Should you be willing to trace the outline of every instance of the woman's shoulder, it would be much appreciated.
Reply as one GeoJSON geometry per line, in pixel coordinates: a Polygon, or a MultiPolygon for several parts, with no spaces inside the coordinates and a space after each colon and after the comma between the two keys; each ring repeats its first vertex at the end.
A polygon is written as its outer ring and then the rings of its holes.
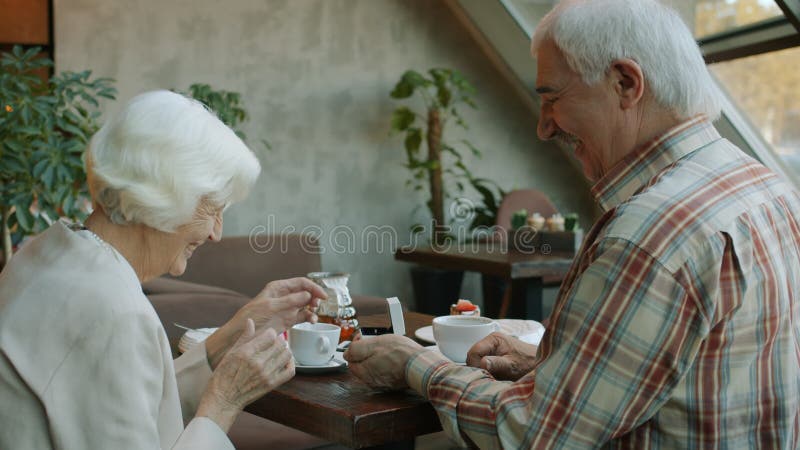
{"type": "Polygon", "coordinates": [[[35,391],[40,392],[45,389],[53,375],[68,357],[84,358],[107,351],[120,354],[111,348],[126,344],[124,337],[136,340],[143,346],[160,347],[163,341],[160,321],[137,281],[115,264],[113,259],[60,232],[52,233],[48,230],[13,257],[0,278],[0,346],[20,375],[35,391]],[[147,336],[140,340],[132,334],[147,336]]]}
{"type": "Polygon", "coordinates": [[[107,250],[101,249],[63,226],[55,225],[30,243],[12,258],[0,281],[0,333],[5,333],[21,324],[37,324],[37,329],[45,329],[68,341],[76,339],[78,335],[87,332],[87,326],[102,321],[115,321],[119,317],[134,317],[155,327],[161,325],[154,310],[141,290],[141,286],[129,266],[121,263],[107,250]]]}

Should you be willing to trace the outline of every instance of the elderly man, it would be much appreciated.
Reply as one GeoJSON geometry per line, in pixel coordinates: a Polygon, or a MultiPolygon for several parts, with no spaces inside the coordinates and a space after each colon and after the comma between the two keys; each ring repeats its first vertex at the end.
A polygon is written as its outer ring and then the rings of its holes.
{"type": "Polygon", "coordinates": [[[470,349],[467,367],[460,367],[402,337],[386,336],[354,342],[346,355],[355,374],[372,385],[390,388],[411,387],[431,400],[447,433],[458,442],[485,448],[562,448],[609,447],[632,448],[763,447],[795,449],[800,445],[800,310],[795,293],[800,291],[800,195],[781,178],[722,138],[710,123],[719,113],[716,91],[691,34],[676,13],[652,0],[594,0],[560,2],[538,26],[531,49],[538,62],[536,89],[542,99],[538,130],[541,139],[557,139],[572,145],[604,213],[591,230],[559,294],[546,334],[539,349],[494,333],[470,349]]]}

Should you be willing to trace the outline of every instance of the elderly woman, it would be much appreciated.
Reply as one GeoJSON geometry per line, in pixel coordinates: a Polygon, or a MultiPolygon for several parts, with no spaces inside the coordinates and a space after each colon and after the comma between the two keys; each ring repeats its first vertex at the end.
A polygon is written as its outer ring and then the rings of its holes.
{"type": "Polygon", "coordinates": [[[221,239],[223,209],[244,197],[261,171],[257,159],[235,134],[197,102],[164,90],[136,96],[94,136],[85,158],[94,211],[83,225],[58,222],[21,249],[0,276],[0,449],[142,449],[146,448],[201,449],[233,448],[225,433],[244,406],[293,377],[294,369],[291,354],[277,334],[298,321],[316,319],[305,306],[314,305],[326,294],[310,281],[302,278],[273,282],[205,342],[173,361],[165,332],[141,288],[141,283],[165,273],[181,275],[192,252],[206,241],[221,239]]]}

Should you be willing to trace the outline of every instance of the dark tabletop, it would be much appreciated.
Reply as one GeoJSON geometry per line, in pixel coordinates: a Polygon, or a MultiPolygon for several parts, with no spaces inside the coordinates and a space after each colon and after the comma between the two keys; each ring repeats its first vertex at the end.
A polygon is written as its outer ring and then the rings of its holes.
{"type": "MultiPolygon", "coordinates": [[[[309,375],[298,374],[290,381],[249,406],[246,410],[256,415],[321,437],[349,447],[356,448],[409,440],[419,435],[440,431],[441,425],[433,408],[427,400],[412,390],[396,392],[380,392],[361,383],[348,371],[338,373],[309,375]]],[[[407,335],[412,337],[416,329],[431,324],[432,316],[411,312],[404,313],[407,335]]],[[[359,317],[361,326],[389,326],[388,315],[359,317]]]]}

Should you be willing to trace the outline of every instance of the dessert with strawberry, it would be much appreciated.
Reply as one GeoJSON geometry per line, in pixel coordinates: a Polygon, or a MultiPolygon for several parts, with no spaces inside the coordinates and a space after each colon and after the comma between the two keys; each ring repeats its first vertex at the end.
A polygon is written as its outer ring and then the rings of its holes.
{"type": "Polygon", "coordinates": [[[456,304],[451,305],[450,310],[450,315],[459,315],[476,316],[480,316],[480,311],[479,307],[468,300],[463,299],[459,299],[456,304]]]}

